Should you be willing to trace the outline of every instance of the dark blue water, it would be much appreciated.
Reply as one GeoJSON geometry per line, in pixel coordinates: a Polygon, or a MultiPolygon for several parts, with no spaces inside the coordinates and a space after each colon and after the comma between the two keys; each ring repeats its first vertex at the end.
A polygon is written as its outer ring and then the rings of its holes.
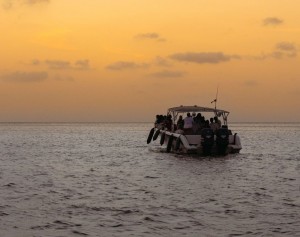
{"type": "Polygon", "coordinates": [[[0,237],[65,236],[298,236],[300,232],[300,124],[234,124],[230,127],[240,135],[243,147],[241,154],[231,155],[224,157],[199,158],[165,153],[158,145],[145,143],[152,124],[100,124],[0,124],[0,237]]]}

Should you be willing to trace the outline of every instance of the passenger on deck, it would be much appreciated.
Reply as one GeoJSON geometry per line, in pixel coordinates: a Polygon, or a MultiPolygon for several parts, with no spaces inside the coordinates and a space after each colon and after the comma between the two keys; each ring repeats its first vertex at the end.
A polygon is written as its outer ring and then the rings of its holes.
{"type": "Polygon", "coordinates": [[[197,120],[195,116],[193,120],[193,124],[192,131],[193,129],[193,134],[197,134],[198,130],[200,129],[200,125],[197,120]]]}
{"type": "Polygon", "coordinates": [[[159,129],[164,129],[166,126],[167,117],[165,115],[161,115],[161,122],[159,127],[161,128],[159,129]]]}
{"type": "MultiPolygon", "coordinates": [[[[176,131],[175,132],[175,133],[180,134],[184,134],[183,126],[183,122],[182,124],[179,124],[176,131]]],[[[181,115],[181,117],[182,117],[182,116],[181,115]]]]}
{"type": "Polygon", "coordinates": [[[182,115],[180,115],[178,120],[177,123],[177,128],[180,128],[180,126],[182,130],[183,129],[184,123],[184,121],[182,115]]]}
{"type": "Polygon", "coordinates": [[[205,120],[205,123],[204,128],[210,128],[209,120],[205,120]]]}
{"type": "Polygon", "coordinates": [[[192,116],[192,117],[195,122],[196,115],[195,111],[194,113],[193,111],[192,116]]]}
{"type": "Polygon", "coordinates": [[[216,132],[219,127],[218,122],[217,124],[214,120],[214,118],[210,118],[210,124],[209,124],[211,129],[212,129],[215,134],[216,134],[216,132]]]}
{"type": "Polygon", "coordinates": [[[159,124],[160,122],[160,115],[156,115],[155,125],[159,124]]]}
{"type": "Polygon", "coordinates": [[[214,117],[215,123],[219,124],[218,125],[218,128],[217,129],[221,128],[221,122],[218,118],[217,116],[214,117]]]}
{"type": "Polygon", "coordinates": [[[154,124],[156,128],[161,129],[163,126],[163,115],[156,115],[156,119],[155,124],[154,124]]]}
{"type": "Polygon", "coordinates": [[[172,116],[169,114],[170,115],[166,116],[165,125],[168,131],[171,131],[172,129],[172,124],[173,124],[172,120],[172,116]]]}
{"type": "Polygon", "coordinates": [[[193,119],[190,114],[191,113],[187,113],[187,117],[184,120],[184,133],[188,135],[191,135],[193,132],[192,127],[193,129],[193,119]]]}
{"type": "Polygon", "coordinates": [[[202,130],[205,126],[205,117],[203,116],[201,116],[200,123],[200,130],[202,130]]]}
{"type": "Polygon", "coordinates": [[[199,124],[200,124],[202,116],[201,117],[201,113],[198,113],[194,119],[195,122],[199,124]]]}
{"type": "Polygon", "coordinates": [[[197,117],[194,117],[193,129],[193,133],[196,135],[199,135],[201,132],[201,122],[202,118],[201,113],[199,113],[195,116],[197,117]]]}

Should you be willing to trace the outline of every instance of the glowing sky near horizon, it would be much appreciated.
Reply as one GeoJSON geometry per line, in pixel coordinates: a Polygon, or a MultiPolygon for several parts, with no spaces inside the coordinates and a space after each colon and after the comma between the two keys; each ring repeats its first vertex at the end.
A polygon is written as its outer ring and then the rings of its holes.
{"type": "Polygon", "coordinates": [[[60,121],[71,122],[117,121],[134,122],[152,121],[156,115],[165,113],[167,108],[182,105],[193,105],[210,106],[219,86],[218,107],[231,111],[228,121],[257,121],[300,122],[300,61],[299,57],[300,43],[300,1],[288,0],[245,1],[231,0],[189,0],[185,1],[177,0],[152,1],[144,0],[73,0],[1,0],[0,11],[0,104],[1,108],[0,122],[56,122],[60,121]]]}

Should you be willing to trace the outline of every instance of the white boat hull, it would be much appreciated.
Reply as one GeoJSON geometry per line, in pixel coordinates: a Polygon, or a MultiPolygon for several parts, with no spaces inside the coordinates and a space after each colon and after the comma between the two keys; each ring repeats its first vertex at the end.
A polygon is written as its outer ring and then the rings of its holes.
{"type": "MultiPolygon", "coordinates": [[[[160,130],[160,139],[163,135],[164,139],[163,144],[167,146],[167,152],[185,153],[189,154],[193,153],[201,155],[205,155],[204,154],[202,143],[203,139],[200,135],[184,135],[167,131],[160,130]],[[169,145],[169,139],[173,139],[172,140],[169,145]]],[[[237,134],[233,135],[229,135],[229,143],[226,148],[225,154],[222,155],[230,154],[239,153],[242,148],[240,138],[237,134]]],[[[214,137],[214,141],[215,141],[212,147],[211,148],[211,154],[214,155],[218,154],[217,150],[216,139],[216,134],[214,137]]],[[[158,130],[159,129],[155,129],[155,134],[158,130]]]]}

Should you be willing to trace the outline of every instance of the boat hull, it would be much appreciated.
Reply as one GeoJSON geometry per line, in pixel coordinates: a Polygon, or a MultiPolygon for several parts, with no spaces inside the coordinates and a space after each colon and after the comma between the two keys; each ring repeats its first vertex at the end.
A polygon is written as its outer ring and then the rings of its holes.
{"type": "Polygon", "coordinates": [[[200,135],[185,135],[167,131],[155,129],[155,132],[159,131],[161,139],[163,137],[165,141],[160,141],[161,144],[167,146],[167,152],[172,152],[189,154],[208,155],[225,155],[230,154],[239,153],[242,148],[240,138],[237,134],[229,135],[228,144],[222,150],[217,143],[217,138],[214,134],[213,144],[206,146],[203,139],[200,135]]]}

